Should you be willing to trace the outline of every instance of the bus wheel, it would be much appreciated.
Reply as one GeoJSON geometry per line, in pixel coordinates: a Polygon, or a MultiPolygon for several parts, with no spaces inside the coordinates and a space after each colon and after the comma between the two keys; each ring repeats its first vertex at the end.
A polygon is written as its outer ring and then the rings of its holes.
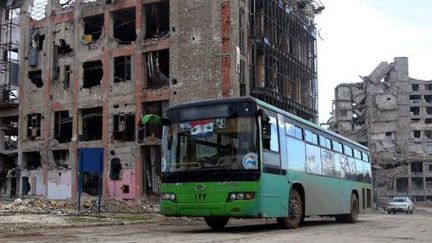
{"type": "Polygon", "coordinates": [[[289,213],[288,217],[282,218],[277,218],[277,221],[280,227],[283,228],[288,229],[292,229],[297,228],[302,220],[303,216],[303,208],[302,199],[300,195],[297,191],[297,190],[293,188],[290,195],[289,212],[289,213]]]}
{"type": "Polygon", "coordinates": [[[207,225],[211,228],[217,230],[221,230],[225,227],[229,220],[229,218],[227,217],[204,217],[204,219],[207,225]]]}
{"type": "Polygon", "coordinates": [[[347,214],[347,222],[350,223],[355,223],[357,221],[359,212],[359,205],[357,197],[355,194],[352,194],[351,197],[351,212],[348,216],[347,214]]]}
{"type": "Polygon", "coordinates": [[[354,223],[357,221],[359,212],[358,207],[358,200],[356,195],[352,193],[351,197],[351,201],[350,206],[351,210],[350,214],[342,215],[337,215],[335,216],[336,220],[336,222],[341,223],[354,223]]]}

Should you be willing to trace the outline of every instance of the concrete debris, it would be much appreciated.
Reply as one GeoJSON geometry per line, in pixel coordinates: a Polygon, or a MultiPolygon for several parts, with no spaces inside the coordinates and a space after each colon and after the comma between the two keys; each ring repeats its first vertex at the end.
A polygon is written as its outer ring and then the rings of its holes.
{"type": "MultiPolygon", "coordinates": [[[[10,203],[0,203],[0,214],[21,213],[53,214],[58,215],[72,215],[77,213],[77,206],[75,202],[64,200],[34,199],[17,199],[10,203]]],[[[101,212],[106,213],[159,213],[159,206],[157,201],[143,201],[139,202],[127,200],[103,199],[101,203],[101,212]]],[[[98,213],[98,203],[97,199],[83,199],[81,206],[81,213],[98,213]]]]}
{"type": "Polygon", "coordinates": [[[381,62],[367,78],[369,81],[375,84],[378,84],[382,79],[386,77],[386,76],[389,72],[391,70],[391,66],[386,62],[381,62]]]}

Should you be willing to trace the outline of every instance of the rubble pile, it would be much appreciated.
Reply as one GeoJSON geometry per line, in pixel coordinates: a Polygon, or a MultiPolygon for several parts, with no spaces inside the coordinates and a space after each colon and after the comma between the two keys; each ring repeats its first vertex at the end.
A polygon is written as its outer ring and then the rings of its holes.
{"type": "MultiPolygon", "coordinates": [[[[0,204],[0,214],[9,213],[42,213],[63,215],[76,214],[77,212],[77,203],[65,200],[34,199],[17,199],[13,202],[0,204]]],[[[118,200],[112,199],[103,199],[101,202],[101,213],[159,213],[158,201],[143,201],[139,202],[135,201],[118,200]]],[[[81,213],[94,213],[98,212],[98,199],[83,199],[81,202],[81,213]]]]}
{"type": "MultiPolygon", "coordinates": [[[[127,200],[104,199],[101,203],[101,212],[106,213],[159,213],[159,202],[149,201],[143,201],[139,202],[127,200]]],[[[98,212],[98,200],[86,200],[82,206],[82,212],[89,212],[94,213],[98,212]]]]}

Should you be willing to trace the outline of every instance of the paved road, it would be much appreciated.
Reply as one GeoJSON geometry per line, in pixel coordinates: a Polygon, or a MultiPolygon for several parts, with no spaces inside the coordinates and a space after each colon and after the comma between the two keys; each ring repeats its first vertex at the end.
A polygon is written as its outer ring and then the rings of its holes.
{"type": "Polygon", "coordinates": [[[411,215],[399,214],[395,215],[375,214],[361,216],[360,222],[353,224],[338,224],[330,219],[318,219],[306,221],[301,228],[294,230],[280,230],[273,220],[235,220],[229,224],[228,228],[222,232],[213,232],[201,223],[189,223],[185,225],[172,225],[164,223],[143,224],[122,226],[100,227],[49,230],[29,233],[0,235],[0,242],[21,242],[25,241],[38,242],[129,242],[249,242],[321,242],[353,242],[432,242],[432,214],[417,214],[411,215]]]}

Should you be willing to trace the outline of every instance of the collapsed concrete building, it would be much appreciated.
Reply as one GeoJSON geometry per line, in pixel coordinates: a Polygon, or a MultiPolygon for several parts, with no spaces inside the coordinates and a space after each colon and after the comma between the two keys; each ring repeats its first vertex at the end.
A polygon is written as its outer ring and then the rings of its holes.
{"type": "Polygon", "coordinates": [[[20,40],[19,21],[18,17],[20,4],[20,1],[2,1],[0,4],[0,53],[2,54],[0,58],[0,198],[5,197],[14,197],[18,195],[17,188],[19,179],[17,141],[18,143],[18,70],[19,72],[18,49],[20,40]]]}
{"type": "MultiPolygon", "coordinates": [[[[21,31],[20,60],[20,90],[18,166],[20,171],[17,186],[18,196],[39,196],[57,199],[75,199],[77,195],[80,152],[87,148],[101,148],[103,152],[103,196],[122,199],[136,199],[157,194],[159,188],[161,127],[153,125],[139,126],[142,115],[151,114],[160,115],[168,105],[192,100],[219,97],[252,95],[316,123],[317,117],[316,31],[313,17],[325,8],[318,0],[120,0],[35,1],[23,1],[20,14],[21,31]]],[[[86,194],[95,195],[99,181],[93,174],[85,174],[81,187],[86,194]]]]}
{"type": "Polygon", "coordinates": [[[409,196],[416,201],[432,201],[432,81],[417,80],[409,77],[408,66],[408,59],[404,57],[396,57],[393,63],[381,62],[369,76],[363,77],[363,82],[341,84],[336,87],[330,129],[349,137],[369,147],[373,161],[377,167],[375,174],[375,182],[377,199],[384,199],[394,196],[409,196]]]}

